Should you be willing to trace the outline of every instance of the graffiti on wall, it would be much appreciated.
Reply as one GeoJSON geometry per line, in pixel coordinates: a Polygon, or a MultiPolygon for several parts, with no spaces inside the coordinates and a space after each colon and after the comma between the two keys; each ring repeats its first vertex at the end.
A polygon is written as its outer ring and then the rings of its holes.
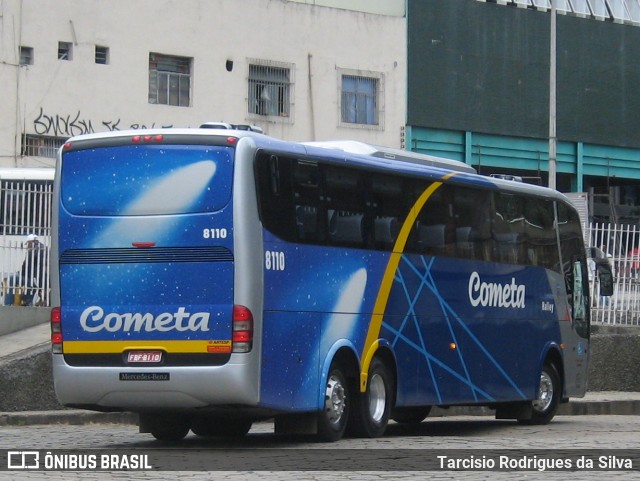
{"type": "Polygon", "coordinates": [[[34,130],[36,134],[60,137],[68,137],[102,131],[113,131],[131,129],[143,129],[159,127],[173,127],[173,125],[156,125],[155,122],[151,124],[134,123],[128,124],[121,121],[121,119],[96,121],[94,126],[94,122],[90,119],[84,118],[79,110],[76,114],[64,115],[56,114],[52,115],[46,114],[41,106],[38,116],[33,121],[34,130]]]}

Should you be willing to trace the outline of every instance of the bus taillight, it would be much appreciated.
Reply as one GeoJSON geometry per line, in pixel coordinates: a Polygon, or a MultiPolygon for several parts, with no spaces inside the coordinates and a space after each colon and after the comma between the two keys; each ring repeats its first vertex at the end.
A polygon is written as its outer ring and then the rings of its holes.
{"type": "Polygon", "coordinates": [[[253,317],[251,311],[246,307],[239,305],[234,305],[233,309],[232,334],[233,347],[232,352],[241,353],[245,353],[250,352],[252,348],[253,332],[253,317]]]}
{"type": "Polygon", "coordinates": [[[144,142],[142,143],[159,142],[163,142],[164,140],[164,136],[160,134],[156,135],[136,135],[131,138],[132,143],[139,143],[144,142]]]}
{"type": "Polygon", "coordinates": [[[62,342],[63,342],[61,326],[61,312],[60,307],[54,307],[51,311],[50,322],[51,320],[51,334],[52,352],[55,354],[62,354],[62,342]]]}

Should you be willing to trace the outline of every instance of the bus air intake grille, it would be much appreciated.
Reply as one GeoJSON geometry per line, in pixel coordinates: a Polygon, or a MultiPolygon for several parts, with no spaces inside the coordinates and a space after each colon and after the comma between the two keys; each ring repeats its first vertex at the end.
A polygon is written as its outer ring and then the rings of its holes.
{"type": "Polygon", "coordinates": [[[60,258],[60,264],[108,264],[131,263],[176,263],[209,262],[233,262],[233,254],[228,248],[216,246],[207,246],[205,247],[155,247],[142,249],[138,248],[109,248],[87,249],[73,249],[63,252],[60,258]]]}

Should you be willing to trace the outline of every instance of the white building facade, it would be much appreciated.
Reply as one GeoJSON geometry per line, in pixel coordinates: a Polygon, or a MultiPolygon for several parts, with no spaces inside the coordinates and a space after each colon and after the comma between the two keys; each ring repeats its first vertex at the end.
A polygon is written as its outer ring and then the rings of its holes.
{"type": "Polygon", "coordinates": [[[406,115],[406,20],[404,0],[316,0],[131,0],[2,0],[0,8],[0,167],[52,167],[56,149],[68,137],[83,133],[168,126],[188,127],[211,121],[258,125],[269,135],[289,140],[351,139],[401,148],[406,115]]]}

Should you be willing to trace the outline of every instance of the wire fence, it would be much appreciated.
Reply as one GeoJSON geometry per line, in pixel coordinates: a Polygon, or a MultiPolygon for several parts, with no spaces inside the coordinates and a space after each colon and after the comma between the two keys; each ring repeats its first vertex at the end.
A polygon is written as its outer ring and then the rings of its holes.
{"type": "Polygon", "coordinates": [[[49,250],[48,245],[49,239],[48,237],[42,242],[40,238],[34,240],[20,241],[9,241],[0,247],[2,258],[11,266],[20,266],[16,269],[5,269],[3,264],[1,275],[2,298],[0,304],[7,306],[49,306],[50,277],[49,270],[49,250]]]}
{"type": "Polygon", "coordinates": [[[614,292],[612,296],[601,297],[596,275],[590,271],[590,281],[592,322],[603,324],[632,325],[640,325],[640,228],[635,225],[621,225],[592,223],[584,229],[586,244],[592,257],[607,258],[612,267],[614,278],[614,292]]]}
{"type": "Polygon", "coordinates": [[[0,283],[1,289],[0,304],[15,306],[48,306],[50,286],[49,259],[52,194],[52,181],[33,179],[0,180],[0,283]]]}

